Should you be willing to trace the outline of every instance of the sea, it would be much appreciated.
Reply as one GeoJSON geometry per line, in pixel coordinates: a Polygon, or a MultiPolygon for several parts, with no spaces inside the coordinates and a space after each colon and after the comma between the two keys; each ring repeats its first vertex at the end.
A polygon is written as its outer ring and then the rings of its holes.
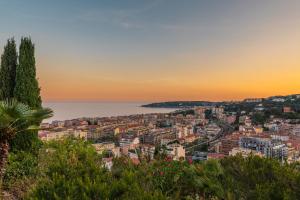
{"type": "Polygon", "coordinates": [[[123,116],[135,114],[161,113],[167,113],[177,110],[172,108],[154,108],[142,107],[142,105],[146,104],[151,102],[44,102],[42,106],[50,108],[54,111],[54,115],[52,118],[42,121],[47,123],[57,120],[67,120],[85,117],[104,117],[119,116],[123,116]]]}

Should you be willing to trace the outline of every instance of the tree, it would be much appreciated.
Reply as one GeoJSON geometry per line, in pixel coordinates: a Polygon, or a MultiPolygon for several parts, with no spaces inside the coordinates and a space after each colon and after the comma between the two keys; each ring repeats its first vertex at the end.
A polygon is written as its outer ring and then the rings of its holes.
{"type": "Polygon", "coordinates": [[[254,124],[259,125],[263,125],[266,121],[268,118],[269,117],[266,117],[264,113],[256,112],[258,113],[254,113],[252,117],[252,120],[254,124]]]}
{"type": "MultiPolygon", "coordinates": [[[[33,43],[32,43],[30,38],[24,38],[21,39],[19,50],[19,64],[16,70],[16,83],[14,91],[14,98],[18,101],[27,105],[31,108],[35,109],[37,108],[41,108],[41,103],[40,90],[36,76],[35,56],[34,55],[35,48],[33,43]]],[[[40,145],[40,140],[38,139],[37,132],[32,131],[25,134],[19,132],[14,139],[10,141],[12,151],[20,150],[31,151],[36,151],[40,145]]]]}
{"type": "Polygon", "coordinates": [[[37,124],[42,120],[48,118],[52,116],[52,110],[48,109],[41,108],[34,110],[29,107],[25,104],[19,103],[15,100],[4,101],[0,102],[0,184],[1,184],[4,173],[8,155],[9,147],[9,140],[13,139],[17,133],[26,133],[25,130],[37,130],[38,128],[37,124]]]}
{"type": "Polygon", "coordinates": [[[233,157],[234,156],[227,157],[221,160],[221,164],[224,170],[224,175],[221,181],[225,192],[234,199],[265,199],[269,200],[278,199],[300,199],[300,172],[298,167],[284,163],[284,164],[274,159],[261,158],[257,156],[250,156],[244,159],[241,154],[233,157]]]}
{"type": "Polygon", "coordinates": [[[0,99],[8,99],[13,98],[15,85],[15,81],[17,64],[17,55],[16,46],[14,38],[12,38],[7,40],[7,43],[5,47],[4,46],[4,51],[1,57],[0,79],[0,99]]]}
{"type": "Polygon", "coordinates": [[[65,140],[53,141],[45,144],[45,146],[40,150],[39,163],[39,168],[38,172],[40,173],[37,177],[37,181],[29,192],[28,199],[101,199],[119,199],[136,200],[140,199],[155,200],[166,199],[158,190],[146,190],[146,183],[140,181],[142,178],[139,170],[135,169],[135,165],[126,158],[116,159],[114,168],[111,172],[105,168],[102,162],[102,157],[97,153],[92,145],[85,141],[72,138],[66,138],[65,140]]]}
{"type": "Polygon", "coordinates": [[[35,48],[33,43],[32,43],[30,38],[21,38],[21,42],[19,50],[19,64],[16,70],[16,85],[14,91],[14,96],[18,101],[23,103],[27,105],[32,108],[40,108],[42,100],[41,102],[40,90],[37,79],[36,78],[36,73],[35,58],[34,54],[35,48]]]}

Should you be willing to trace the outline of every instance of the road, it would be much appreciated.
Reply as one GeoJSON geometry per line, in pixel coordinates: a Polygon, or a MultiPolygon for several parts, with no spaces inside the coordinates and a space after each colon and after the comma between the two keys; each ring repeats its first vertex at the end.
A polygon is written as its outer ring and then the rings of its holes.
{"type": "Polygon", "coordinates": [[[206,144],[209,146],[213,146],[216,143],[220,141],[218,140],[228,134],[232,133],[234,131],[234,127],[224,122],[218,121],[214,121],[215,123],[221,127],[221,131],[214,137],[207,141],[201,142],[197,144],[190,147],[186,147],[185,149],[188,153],[189,152],[195,148],[206,144]]]}

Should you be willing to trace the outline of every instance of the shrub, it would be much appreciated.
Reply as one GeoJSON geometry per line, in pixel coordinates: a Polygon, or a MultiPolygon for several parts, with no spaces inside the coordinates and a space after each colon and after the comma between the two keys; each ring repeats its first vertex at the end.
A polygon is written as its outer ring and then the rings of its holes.
{"type": "Polygon", "coordinates": [[[16,198],[18,198],[24,195],[32,184],[34,183],[34,180],[37,174],[37,169],[38,161],[37,156],[33,154],[28,152],[21,151],[19,152],[14,152],[9,154],[8,162],[4,176],[3,185],[4,189],[5,189],[11,193],[13,193],[16,198]]]}
{"type": "Polygon", "coordinates": [[[299,164],[283,164],[275,160],[251,156],[245,159],[241,156],[227,157],[220,161],[214,160],[198,163],[191,163],[184,161],[176,161],[166,158],[147,162],[142,160],[139,165],[133,164],[129,158],[123,157],[114,159],[111,171],[107,170],[101,161],[102,157],[97,154],[93,146],[85,141],[70,138],[65,140],[53,142],[45,144],[40,151],[38,159],[30,154],[22,152],[10,155],[10,164],[6,174],[6,184],[15,183],[19,180],[33,180],[29,177],[37,178],[27,184],[31,190],[25,195],[25,199],[139,199],[243,199],[300,199],[300,179],[299,164]]]}

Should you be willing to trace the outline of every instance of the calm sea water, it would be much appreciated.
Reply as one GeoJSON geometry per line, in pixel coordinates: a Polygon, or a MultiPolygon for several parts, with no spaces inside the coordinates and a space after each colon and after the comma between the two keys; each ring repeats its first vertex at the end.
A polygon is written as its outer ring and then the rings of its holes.
{"type": "Polygon", "coordinates": [[[85,117],[103,117],[118,116],[135,114],[158,113],[166,113],[170,112],[175,111],[175,109],[161,108],[150,108],[140,107],[145,103],[111,102],[45,102],[42,106],[51,108],[54,112],[54,116],[50,119],[45,120],[44,122],[50,122],[56,120],[65,120],[78,118],[85,117]]]}

